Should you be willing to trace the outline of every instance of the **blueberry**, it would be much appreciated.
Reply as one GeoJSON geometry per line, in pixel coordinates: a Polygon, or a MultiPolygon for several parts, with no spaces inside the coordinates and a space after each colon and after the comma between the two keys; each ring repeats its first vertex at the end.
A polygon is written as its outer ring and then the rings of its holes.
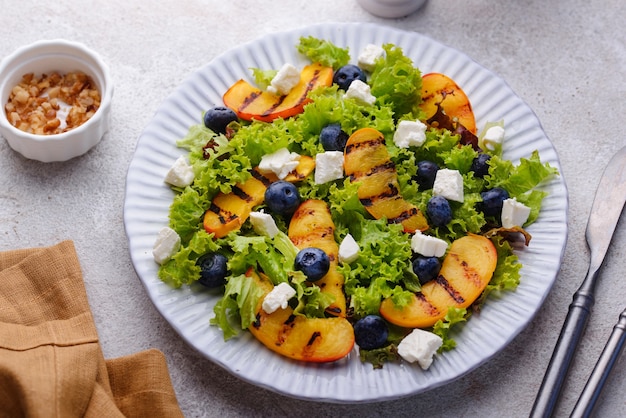
{"type": "Polygon", "coordinates": [[[428,257],[420,255],[413,260],[412,264],[413,272],[417,275],[419,280],[422,285],[436,278],[438,275],[441,268],[441,264],[440,260],[436,257],[428,257]]]}
{"type": "Polygon", "coordinates": [[[295,259],[295,269],[303,272],[307,278],[308,281],[313,282],[319,280],[326,275],[330,267],[330,260],[327,254],[321,249],[313,247],[308,247],[299,251],[295,259]]]}
{"type": "Polygon", "coordinates": [[[334,74],[333,79],[333,83],[338,85],[341,90],[347,91],[352,81],[357,80],[357,79],[366,82],[366,78],[365,74],[362,69],[355,65],[349,64],[339,68],[334,74]]]}
{"type": "Polygon", "coordinates": [[[494,188],[481,193],[482,201],[480,204],[480,209],[484,214],[485,216],[489,216],[500,217],[503,205],[503,201],[509,198],[509,194],[505,189],[498,187],[494,188]]]}
{"type": "Polygon", "coordinates": [[[231,122],[239,120],[236,114],[233,110],[225,107],[216,107],[208,110],[204,115],[204,125],[208,128],[217,133],[225,134],[227,125],[231,122]]]}
{"type": "Polygon", "coordinates": [[[341,124],[329,124],[321,130],[319,139],[325,151],[344,151],[345,146],[348,139],[348,135],[341,128],[341,124]]]}
{"type": "Polygon", "coordinates": [[[354,325],[355,340],[361,349],[370,350],[383,347],[386,343],[388,335],[388,326],[384,319],[377,315],[369,315],[357,321],[354,325]]]}
{"type": "Polygon", "coordinates": [[[271,211],[279,215],[290,216],[293,214],[302,201],[296,186],[286,181],[280,180],[270,184],[266,190],[264,196],[266,204],[271,211]]]}
{"type": "Polygon", "coordinates": [[[447,225],[452,219],[452,211],[449,202],[444,197],[440,196],[432,196],[427,205],[427,214],[431,222],[432,226],[438,227],[447,225]]]}
{"type": "Polygon", "coordinates": [[[489,165],[488,162],[491,158],[490,154],[480,153],[477,157],[473,159],[472,164],[469,171],[473,171],[475,177],[482,178],[488,174],[489,165]]]}
{"type": "Polygon", "coordinates": [[[437,172],[439,170],[439,166],[435,163],[427,160],[417,162],[417,171],[415,179],[419,185],[421,190],[427,190],[432,188],[434,183],[437,172]]]}
{"type": "Polygon", "coordinates": [[[227,259],[224,255],[216,253],[207,253],[198,259],[197,263],[200,267],[200,274],[199,283],[209,288],[215,288],[224,284],[227,273],[227,259]]]}

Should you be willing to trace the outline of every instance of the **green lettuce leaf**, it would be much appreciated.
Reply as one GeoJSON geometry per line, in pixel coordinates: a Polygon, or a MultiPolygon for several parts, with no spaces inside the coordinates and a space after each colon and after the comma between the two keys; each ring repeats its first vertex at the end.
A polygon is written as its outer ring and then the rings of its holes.
{"type": "Polygon", "coordinates": [[[420,115],[419,105],[421,101],[421,94],[422,80],[420,70],[414,66],[411,60],[403,54],[402,49],[391,44],[386,44],[382,46],[386,53],[384,59],[377,64],[370,78],[369,82],[371,89],[371,93],[377,98],[377,102],[383,107],[389,107],[393,110],[395,119],[399,119],[405,115],[410,114],[415,118],[420,115]]]}
{"type": "Polygon", "coordinates": [[[307,37],[301,37],[296,48],[298,52],[306,56],[314,63],[319,63],[327,67],[331,67],[335,70],[349,63],[350,57],[349,50],[346,48],[341,48],[328,41],[318,39],[312,36],[307,37]]]}
{"type": "Polygon", "coordinates": [[[499,294],[503,291],[513,291],[518,287],[521,278],[520,271],[522,266],[518,261],[518,256],[514,254],[510,242],[500,236],[496,236],[492,240],[497,252],[498,261],[492,278],[479,298],[475,303],[475,307],[479,308],[490,294],[499,294]]]}
{"type": "Polygon", "coordinates": [[[504,128],[504,121],[498,121],[496,122],[487,122],[478,136],[478,145],[481,149],[489,152],[490,154],[500,156],[502,155],[502,144],[497,145],[494,150],[489,150],[487,146],[485,145],[484,140],[485,133],[492,127],[497,126],[504,128]]]}
{"type": "Polygon", "coordinates": [[[451,329],[456,325],[467,321],[468,317],[468,313],[467,309],[463,308],[450,307],[444,319],[437,321],[433,327],[433,333],[441,337],[443,341],[442,345],[438,351],[441,352],[450,350],[456,347],[456,341],[452,338],[450,336],[451,329]]]}
{"type": "Polygon", "coordinates": [[[191,187],[187,187],[179,194],[175,195],[169,210],[169,226],[178,233],[183,243],[186,243],[191,237],[200,227],[202,223],[204,213],[210,201],[206,194],[199,194],[197,190],[191,187]]]}
{"type": "Polygon", "coordinates": [[[256,309],[260,299],[264,294],[263,290],[256,285],[255,282],[243,274],[239,275],[230,277],[226,285],[223,298],[218,301],[214,307],[215,316],[210,320],[211,324],[218,325],[223,331],[225,341],[239,334],[240,330],[247,329],[256,320],[256,309]]]}
{"type": "Polygon", "coordinates": [[[279,71],[274,69],[272,70],[264,70],[257,68],[252,68],[253,77],[258,88],[262,90],[266,90],[271,83],[272,79],[273,79],[279,71]]]}
{"type": "Polygon", "coordinates": [[[360,349],[359,352],[360,359],[362,363],[370,363],[374,369],[382,369],[385,363],[399,361],[401,357],[398,353],[396,344],[390,344],[388,345],[377,349],[367,350],[360,349]]]}
{"type": "Polygon", "coordinates": [[[539,214],[543,200],[548,194],[547,192],[536,190],[531,190],[531,191],[517,196],[516,198],[518,201],[531,209],[529,216],[527,220],[524,225],[525,226],[529,225],[535,222],[539,214]]]}
{"type": "MultiPolygon", "coordinates": [[[[532,189],[551,176],[558,175],[558,170],[547,163],[542,163],[536,149],[529,158],[520,158],[520,165],[514,166],[512,162],[501,160],[497,166],[490,164],[489,175],[489,188],[501,187],[507,190],[511,197],[516,197],[532,189]]],[[[493,160],[499,157],[492,157],[493,160]]]]}
{"type": "Polygon", "coordinates": [[[201,229],[193,233],[192,237],[187,243],[183,243],[178,251],[173,255],[171,259],[159,267],[158,275],[161,280],[175,287],[191,284],[199,279],[200,275],[200,268],[196,263],[199,257],[207,253],[220,252],[229,258],[232,255],[222,247],[223,240],[216,240],[203,229],[201,229]]]}
{"type": "Polygon", "coordinates": [[[409,285],[414,291],[419,290],[411,266],[411,259],[410,236],[402,232],[402,226],[395,224],[387,224],[386,220],[365,220],[360,214],[351,214],[352,222],[350,232],[358,243],[360,251],[357,261],[338,267],[346,279],[344,288],[347,295],[351,296],[356,317],[378,312],[382,298],[393,297],[399,298],[406,303],[406,296],[411,293],[407,291],[400,285],[409,285]]]}

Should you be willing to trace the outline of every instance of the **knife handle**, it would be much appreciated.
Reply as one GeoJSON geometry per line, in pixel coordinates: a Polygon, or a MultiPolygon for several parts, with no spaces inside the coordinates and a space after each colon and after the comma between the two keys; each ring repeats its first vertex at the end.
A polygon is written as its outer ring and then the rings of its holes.
{"type": "Polygon", "coordinates": [[[619,315],[619,320],[614,327],[612,332],[577,402],[572,412],[571,417],[587,417],[591,416],[592,412],[613,367],[619,358],[626,342],[626,309],[619,315]]]}
{"type": "Polygon", "coordinates": [[[551,417],[555,408],[578,344],[584,332],[594,301],[593,290],[584,285],[573,295],[573,300],[569,307],[568,313],[564,323],[537,396],[530,415],[531,418],[544,417],[551,417]]]}

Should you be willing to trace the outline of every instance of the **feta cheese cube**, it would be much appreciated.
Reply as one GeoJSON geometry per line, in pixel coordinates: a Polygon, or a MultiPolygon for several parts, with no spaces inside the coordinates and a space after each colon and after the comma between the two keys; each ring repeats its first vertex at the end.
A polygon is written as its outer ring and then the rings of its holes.
{"type": "Polygon", "coordinates": [[[265,297],[262,303],[262,307],[265,312],[269,314],[274,312],[280,308],[284,309],[288,307],[288,302],[292,297],[296,295],[296,291],[287,283],[283,282],[273,288],[265,297]]]}
{"type": "Polygon", "coordinates": [[[287,148],[282,148],[272,153],[263,156],[257,168],[263,173],[273,172],[279,179],[283,179],[299,165],[300,155],[294,152],[290,152],[287,148]]]}
{"type": "Polygon", "coordinates": [[[273,218],[270,214],[265,213],[261,211],[250,212],[249,218],[255,232],[260,235],[264,235],[273,238],[279,231],[275,222],[273,218]]]}
{"type": "Polygon", "coordinates": [[[485,148],[490,151],[494,151],[503,143],[504,137],[505,132],[503,127],[497,125],[489,128],[484,134],[482,138],[482,143],[485,148]]]}
{"type": "Polygon", "coordinates": [[[338,254],[338,258],[341,263],[351,263],[358,258],[360,249],[357,243],[351,234],[347,234],[342,241],[339,246],[338,254]]]}
{"type": "Polygon", "coordinates": [[[426,134],[425,134],[427,126],[420,121],[412,121],[404,120],[399,122],[393,137],[394,144],[400,148],[407,148],[411,146],[422,146],[426,139],[426,134]]]}
{"type": "Polygon", "coordinates": [[[370,72],[374,70],[377,59],[384,57],[385,51],[382,47],[372,44],[368,44],[361,52],[358,58],[358,66],[364,70],[370,72]]]}
{"type": "Polygon", "coordinates": [[[153,247],[153,255],[154,259],[157,263],[162,264],[169,260],[179,249],[181,241],[180,236],[172,229],[168,227],[164,227],[159,231],[153,247]]]}
{"type": "Polygon", "coordinates": [[[501,216],[502,226],[505,228],[511,228],[517,226],[522,226],[527,221],[530,214],[531,209],[525,205],[519,202],[514,198],[510,198],[503,201],[503,204],[501,216]]]}
{"type": "Polygon", "coordinates": [[[433,187],[433,196],[441,196],[449,200],[460,202],[464,202],[463,180],[462,176],[458,170],[445,169],[441,169],[437,171],[433,187]]]}
{"type": "Polygon", "coordinates": [[[343,164],[343,152],[339,151],[327,151],[322,153],[317,153],[315,160],[315,167],[314,180],[316,184],[323,184],[330,181],[342,178],[344,177],[343,164]]]}
{"type": "Polygon", "coordinates": [[[300,82],[300,73],[296,67],[288,63],[282,66],[270,82],[270,86],[268,86],[267,91],[273,94],[282,95],[286,95],[300,82]]]}
{"type": "Polygon", "coordinates": [[[371,94],[371,90],[370,86],[366,83],[362,81],[357,79],[352,82],[343,97],[349,99],[353,99],[358,102],[362,104],[372,105],[376,102],[376,97],[371,94]]]}
{"type": "Polygon", "coordinates": [[[403,359],[411,363],[417,362],[423,370],[427,370],[432,363],[434,355],[441,346],[443,342],[442,338],[435,334],[421,329],[415,329],[403,339],[398,346],[398,352],[403,359]]]}
{"type": "Polygon", "coordinates": [[[183,156],[180,156],[174,163],[166,175],[164,181],[174,186],[181,187],[185,187],[191,184],[194,179],[194,175],[193,168],[188,164],[183,156]]]}
{"type": "Polygon", "coordinates": [[[445,253],[448,246],[447,242],[441,239],[423,234],[419,230],[411,237],[411,247],[413,251],[426,257],[442,257],[445,253]]]}

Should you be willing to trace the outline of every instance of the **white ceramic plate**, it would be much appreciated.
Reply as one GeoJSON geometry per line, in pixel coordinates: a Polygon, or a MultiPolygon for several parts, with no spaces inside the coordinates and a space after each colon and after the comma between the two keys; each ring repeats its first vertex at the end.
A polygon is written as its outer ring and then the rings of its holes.
{"type": "Polygon", "coordinates": [[[527,157],[536,149],[543,160],[560,170],[559,158],[534,113],[511,89],[505,82],[464,54],[421,35],[368,24],[324,24],[298,30],[270,35],[227,52],[190,76],[161,106],[140,137],[127,176],[124,218],[133,264],[152,301],[164,317],[186,341],[209,359],[246,381],[297,398],[334,402],[360,402],[389,400],[426,391],[450,382],[481,365],[505,347],[530,321],[543,302],[554,282],[563,256],[567,233],[567,190],[562,178],[556,178],[542,187],[549,192],[539,219],[527,230],[533,235],[531,245],[518,253],[523,266],[521,284],[517,290],[487,302],[481,314],[473,316],[456,339],[458,348],[438,356],[428,371],[407,363],[385,365],[382,370],[375,370],[368,364],[361,364],[356,349],[346,358],[335,363],[318,365],[294,362],[279,356],[260,345],[249,333],[225,343],[221,330],[208,324],[217,297],[197,287],[171,288],[159,280],[151,251],[158,231],[168,224],[168,210],[174,194],[163,182],[164,176],[177,157],[184,153],[174,145],[176,140],[185,136],[190,126],[201,122],[203,110],[222,104],[221,97],[230,85],[241,77],[251,80],[249,68],[276,69],[288,62],[301,66],[306,62],[294,49],[300,37],[310,35],[349,47],[354,61],[366,44],[394,43],[424,72],[442,72],[453,78],[464,90],[472,102],[479,130],[488,121],[505,120],[507,136],[503,156],[514,161],[527,157]]]}

